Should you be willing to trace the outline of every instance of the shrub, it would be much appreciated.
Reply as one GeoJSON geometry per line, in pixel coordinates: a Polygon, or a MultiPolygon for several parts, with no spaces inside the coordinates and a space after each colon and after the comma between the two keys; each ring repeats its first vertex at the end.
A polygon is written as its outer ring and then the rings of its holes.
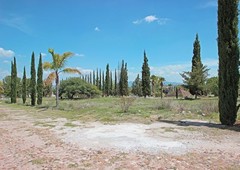
{"type": "Polygon", "coordinates": [[[130,105],[131,107],[136,98],[132,97],[126,97],[124,96],[120,98],[119,104],[121,108],[122,112],[126,113],[127,112],[128,112],[130,105]]]}

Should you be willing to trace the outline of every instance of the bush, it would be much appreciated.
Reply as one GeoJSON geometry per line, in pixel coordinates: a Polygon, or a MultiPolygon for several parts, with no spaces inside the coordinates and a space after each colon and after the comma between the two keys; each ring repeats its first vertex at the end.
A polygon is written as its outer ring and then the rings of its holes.
{"type": "Polygon", "coordinates": [[[130,106],[132,106],[133,102],[137,99],[133,97],[126,97],[124,96],[120,98],[119,104],[121,108],[122,112],[126,113],[127,112],[128,112],[130,106]]]}
{"type": "Polygon", "coordinates": [[[69,78],[69,79],[61,81],[59,91],[59,95],[61,98],[65,97],[69,99],[80,98],[93,98],[98,96],[102,94],[101,93],[96,86],[90,84],[79,78],[69,78]]]}

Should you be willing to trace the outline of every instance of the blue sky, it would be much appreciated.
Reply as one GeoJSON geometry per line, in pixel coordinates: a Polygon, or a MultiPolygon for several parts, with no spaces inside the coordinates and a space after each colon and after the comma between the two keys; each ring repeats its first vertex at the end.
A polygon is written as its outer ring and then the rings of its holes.
{"type": "Polygon", "coordinates": [[[141,68],[143,61],[143,51],[146,50],[147,55],[152,74],[164,77],[167,81],[174,82],[182,82],[181,76],[178,74],[184,71],[189,71],[191,67],[191,60],[193,53],[193,43],[198,32],[201,45],[201,55],[203,63],[212,69],[209,72],[210,76],[216,76],[218,64],[217,41],[217,0],[57,0],[23,0],[19,1],[15,0],[0,0],[0,80],[10,73],[10,62],[16,55],[18,71],[18,76],[22,77],[23,68],[25,65],[29,76],[31,54],[34,50],[36,58],[36,65],[41,52],[43,55],[43,61],[50,61],[51,57],[47,50],[52,47],[56,53],[62,53],[68,51],[72,51],[75,55],[68,61],[67,66],[77,68],[84,73],[97,68],[105,69],[107,62],[112,70],[118,67],[118,63],[124,60],[128,63],[129,80],[134,80],[138,73],[141,73],[141,68]]]}

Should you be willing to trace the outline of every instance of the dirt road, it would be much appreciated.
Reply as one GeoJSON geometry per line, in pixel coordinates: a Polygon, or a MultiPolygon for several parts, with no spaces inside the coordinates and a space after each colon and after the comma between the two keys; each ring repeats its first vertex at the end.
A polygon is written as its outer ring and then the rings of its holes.
{"type": "Polygon", "coordinates": [[[112,125],[105,125],[99,122],[81,123],[77,121],[71,122],[65,119],[36,119],[20,110],[12,110],[3,105],[0,105],[0,169],[75,169],[174,169],[240,169],[240,137],[238,129],[225,129],[220,126],[203,122],[186,120],[181,122],[156,122],[149,125],[132,123],[123,123],[112,125]]]}

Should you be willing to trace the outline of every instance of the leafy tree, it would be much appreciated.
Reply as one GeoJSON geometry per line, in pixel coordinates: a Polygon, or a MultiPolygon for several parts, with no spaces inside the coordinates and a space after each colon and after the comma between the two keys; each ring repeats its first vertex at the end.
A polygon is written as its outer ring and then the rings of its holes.
{"type": "Polygon", "coordinates": [[[207,80],[205,89],[207,93],[210,93],[216,96],[218,96],[218,90],[219,92],[218,83],[218,77],[212,77],[208,79],[207,80]]]}
{"type": "Polygon", "coordinates": [[[70,52],[66,52],[61,55],[56,53],[55,53],[53,49],[49,49],[48,51],[52,56],[52,62],[44,62],[43,64],[43,68],[46,70],[53,70],[53,72],[49,74],[48,78],[47,79],[48,84],[52,83],[53,80],[55,80],[56,88],[56,105],[57,109],[59,105],[59,75],[61,72],[66,73],[76,73],[80,74],[80,71],[76,69],[72,68],[64,68],[67,60],[68,59],[74,54],[70,52]]]}
{"type": "Polygon", "coordinates": [[[144,52],[144,62],[142,66],[142,92],[144,97],[151,95],[150,79],[150,69],[148,65],[148,61],[145,50],[144,52]]]}
{"type": "Polygon", "coordinates": [[[22,96],[23,104],[25,104],[27,95],[27,83],[26,74],[26,70],[24,66],[23,76],[22,83],[22,96]]]}
{"type": "Polygon", "coordinates": [[[219,65],[219,104],[220,120],[223,125],[233,125],[236,121],[238,109],[239,109],[240,105],[237,106],[238,91],[239,75],[239,50],[238,27],[238,10],[239,0],[218,0],[218,43],[219,65]]]}
{"type": "Polygon", "coordinates": [[[104,91],[106,96],[109,96],[110,94],[110,90],[111,92],[110,88],[111,88],[110,73],[109,68],[109,64],[107,64],[106,69],[105,82],[105,86],[104,91]]]}
{"type": "Polygon", "coordinates": [[[142,84],[141,80],[139,76],[139,74],[138,74],[132,85],[132,92],[133,94],[138,96],[142,96],[142,84]]]}
{"type": "MultiPolygon", "coordinates": [[[[3,84],[4,94],[6,97],[10,97],[11,99],[11,76],[6,76],[3,80],[3,84]]],[[[21,86],[21,78],[17,77],[17,82],[16,80],[17,84],[17,97],[21,97],[22,93],[21,95],[22,91],[21,86]]]]}
{"type": "Polygon", "coordinates": [[[42,55],[40,54],[39,62],[38,66],[37,79],[37,104],[40,105],[42,104],[43,92],[43,74],[42,59],[42,55]]]}
{"type": "Polygon", "coordinates": [[[44,81],[43,84],[44,84],[43,89],[43,96],[46,97],[51,97],[51,96],[53,92],[53,90],[52,83],[50,83],[46,81],[44,81]]]}
{"type": "Polygon", "coordinates": [[[4,82],[0,81],[0,95],[3,95],[4,93],[4,88],[3,83],[4,82]]]}
{"type": "Polygon", "coordinates": [[[17,68],[16,63],[16,59],[14,56],[14,62],[12,63],[11,78],[11,103],[16,103],[17,101],[17,68]]]}
{"type": "Polygon", "coordinates": [[[99,96],[101,93],[97,87],[81,79],[76,77],[72,77],[65,80],[61,81],[59,91],[59,96],[62,97],[66,96],[69,99],[80,98],[84,97],[83,98],[87,97],[88,98],[92,97],[91,98],[99,96]]]}
{"type": "Polygon", "coordinates": [[[203,94],[203,91],[205,83],[207,79],[208,74],[208,70],[206,66],[203,65],[201,61],[200,50],[200,43],[198,37],[198,33],[194,42],[193,48],[194,47],[193,51],[192,64],[192,68],[191,72],[185,72],[181,74],[180,74],[183,78],[184,79],[184,83],[189,90],[191,94],[195,95],[195,99],[196,99],[198,94],[203,94]]]}
{"type": "Polygon", "coordinates": [[[119,92],[121,96],[128,96],[128,82],[127,67],[127,63],[124,63],[124,61],[122,61],[122,65],[120,74],[119,87],[119,92]]]}
{"type": "Polygon", "coordinates": [[[34,52],[32,52],[31,65],[31,79],[30,83],[31,93],[30,91],[31,99],[31,105],[34,106],[35,106],[36,100],[36,76],[35,63],[35,59],[34,52]]]}

